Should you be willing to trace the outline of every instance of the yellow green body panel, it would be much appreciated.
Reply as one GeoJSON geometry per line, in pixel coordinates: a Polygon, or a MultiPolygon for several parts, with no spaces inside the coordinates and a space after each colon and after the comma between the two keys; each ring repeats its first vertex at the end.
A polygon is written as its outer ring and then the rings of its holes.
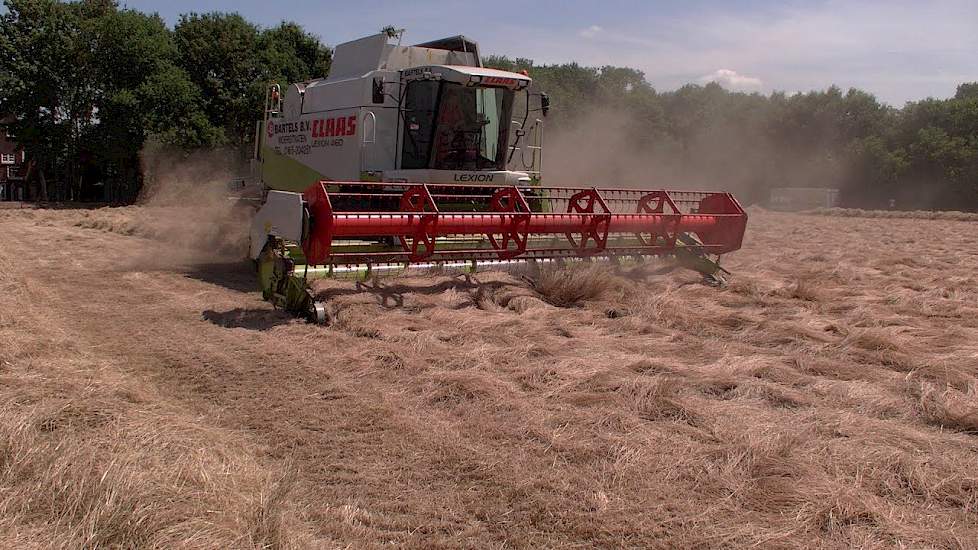
{"type": "Polygon", "coordinates": [[[266,187],[275,190],[295,192],[299,193],[303,192],[316,182],[326,179],[322,174],[298,161],[279,153],[267,146],[262,146],[262,181],[266,187]]]}

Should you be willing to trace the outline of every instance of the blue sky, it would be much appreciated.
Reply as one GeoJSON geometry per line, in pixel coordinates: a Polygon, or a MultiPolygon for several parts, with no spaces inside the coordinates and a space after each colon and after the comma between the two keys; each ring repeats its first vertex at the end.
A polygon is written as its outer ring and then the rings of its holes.
{"type": "Polygon", "coordinates": [[[532,58],[538,63],[577,61],[583,64],[628,66],[640,69],[657,89],[669,91],[685,83],[716,80],[730,89],[765,92],[779,90],[791,93],[830,86],[859,87],[896,106],[917,98],[952,96],[957,83],[978,80],[978,0],[862,0],[762,1],[758,0],[579,1],[473,0],[463,2],[346,0],[341,2],[294,0],[283,2],[263,0],[121,0],[126,7],[159,13],[172,25],[182,12],[235,11],[267,27],[284,19],[296,21],[331,45],[369,34],[388,24],[406,28],[405,44],[462,33],[478,41],[483,52],[532,58]]]}

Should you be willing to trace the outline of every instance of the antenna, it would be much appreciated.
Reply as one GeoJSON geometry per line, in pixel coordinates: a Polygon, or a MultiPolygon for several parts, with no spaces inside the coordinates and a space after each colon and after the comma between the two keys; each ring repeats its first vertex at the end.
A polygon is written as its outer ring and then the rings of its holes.
{"type": "Polygon", "coordinates": [[[381,29],[381,33],[386,35],[390,39],[396,38],[398,42],[398,46],[400,46],[402,37],[405,30],[404,28],[398,28],[392,25],[387,25],[381,29]]]}

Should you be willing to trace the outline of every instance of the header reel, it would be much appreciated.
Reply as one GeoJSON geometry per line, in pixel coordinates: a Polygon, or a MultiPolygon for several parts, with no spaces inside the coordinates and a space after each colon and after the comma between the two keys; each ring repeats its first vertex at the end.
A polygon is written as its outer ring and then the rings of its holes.
{"type": "Polygon", "coordinates": [[[264,297],[293,312],[304,313],[316,322],[325,322],[324,308],[316,304],[308,290],[308,279],[341,275],[360,277],[381,270],[439,266],[474,269],[480,266],[532,260],[552,261],[579,258],[605,258],[675,256],[683,266],[699,271],[712,284],[722,283],[724,270],[719,266],[719,255],[741,248],[748,215],[730,193],[626,189],[407,183],[377,183],[320,181],[300,195],[272,190],[268,202],[292,205],[275,213],[276,219],[286,215],[290,220],[268,219],[265,228],[284,227],[283,236],[270,233],[258,260],[264,297]]]}

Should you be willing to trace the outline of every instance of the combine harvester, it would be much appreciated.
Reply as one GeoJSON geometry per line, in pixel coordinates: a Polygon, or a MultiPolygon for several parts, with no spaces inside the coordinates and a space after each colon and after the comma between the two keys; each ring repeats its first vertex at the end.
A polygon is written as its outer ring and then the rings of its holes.
{"type": "Polygon", "coordinates": [[[257,174],[264,198],[251,227],[251,257],[257,261],[263,295],[278,306],[324,323],[325,307],[312,299],[308,280],[339,275],[365,276],[381,270],[436,266],[474,269],[481,265],[526,261],[672,255],[713,282],[723,281],[718,255],[740,249],[748,216],[730,193],[541,186],[543,120],[550,107],[546,94],[531,93],[529,76],[482,67],[477,44],[461,36],[406,47],[389,43],[395,36],[383,33],[336,46],[329,78],[290,85],[283,97],[277,85],[268,90],[265,119],[258,124],[256,147],[257,174]]]}

